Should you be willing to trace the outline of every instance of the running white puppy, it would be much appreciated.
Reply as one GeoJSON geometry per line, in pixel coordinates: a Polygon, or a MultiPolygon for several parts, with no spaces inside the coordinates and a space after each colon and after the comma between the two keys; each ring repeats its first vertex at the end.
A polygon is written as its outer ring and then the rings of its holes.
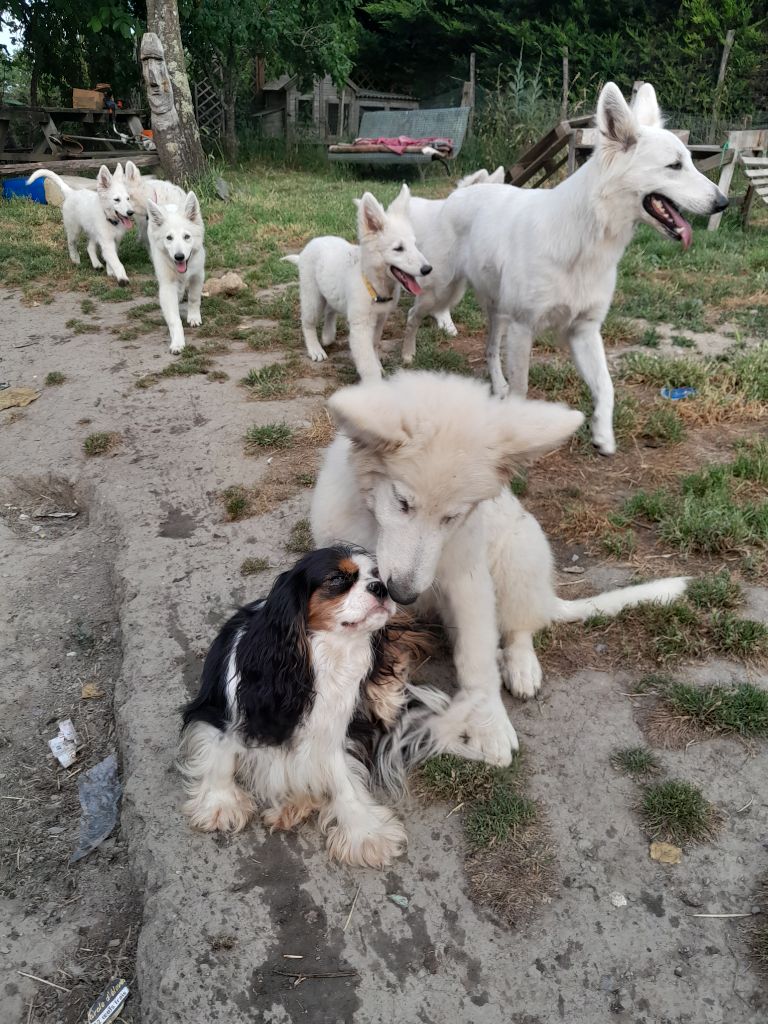
{"type": "Polygon", "coordinates": [[[170,333],[170,353],[179,354],[186,346],[179,305],[187,294],[187,324],[194,327],[202,324],[200,305],[205,275],[204,226],[198,200],[194,192],[184,194],[183,205],[178,206],[174,203],[160,205],[148,198],[146,204],[149,217],[148,230],[149,249],[159,288],[159,302],[170,333]]]}
{"type": "Polygon", "coordinates": [[[375,551],[381,576],[391,597],[399,604],[417,603],[417,615],[440,616],[451,634],[459,690],[446,711],[432,719],[431,735],[440,749],[502,765],[509,763],[518,741],[501,699],[501,681],[517,697],[532,697],[541,687],[541,670],[533,645],[533,633],[558,621],[580,621],[598,613],[611,615],[644,601],[671,602],[686,590],[685,578],[664,579],[579,600],[559,599],[553,584],[553,556],[541,527],[510,492],[509,476],[522,457],[560,445],[582,424],[583,414],[560,405],[511,397],[502,402],[491,397],[481,381],[421,371],[402,371],[387,380],[345,388],[335,393],[328,404],[341,432],[326,453],[313,496],[311,515],[313,537],[319,545],[340,537],[375,551]]]}
{"type": "Polygon", "coordinates": [[[693,233],[680,208],[705,216],[726,208],[727,200],[716,186],[694,167],[689,149],[671,131],[665,130],[653,87],[646,82],[638,91],[631,109],[614,83],[608,83],[598,97],[596,141],[593,156],[574,174],[550,190],[496,186],[457,190],[448,197],[431,237],[418,240],[435,267],[429,289],[416,301],[408,319],[403,352],[412,352],[419,322],[434,309],[453,308],[470,283],[488,316],[487,359],[493,392],[504,396],[510,389],[525,396],[533,338],[550,327],[569,345],[576,368],[590,389],[595,407],[591,426],[593,443],[601,454],[612,455],[616,447],[613,426],[614,393],[600,330],[610,306],[616,282],[618,264],[640,221],[687,248],[693,233]],[[501,352],[506,346],[506,378],[502,371],[501,352]]]}
{"type": "Polygon", "coordinates": [[[186,191],[171,182],[159,179],[151,175],[142,175],[138,167],[131,161],[127,161],[125,167],[125,178],[134,211],[134,218],[138,239],[148,248],[149,244],[148,233],[148,220],[147,201],[151,200],[160,206],[172,204],[182,208],[186,200],[186,191]]]}
{"type": "Polygon", "coordinates": [[[102,264],[99,258],[99,249],[106,264],[107,274],[116,278],[118,284],[128,284],[127,274],[119,258],[117,249],[126,232],[133,227],[133,208],[126,183],[122,166],[118,164],[113,176],[105,165],[101,165],[96,181],[95,191],[88,188],[78,189],[72,188],[54,172],[44,169],[34,172],[27,181],[28,185],[43,177],[54,181],[63,194],[62,216],[66,234],[70,258],[74,264],[79,265],[81,261],[78,249],[78,240],[82,232],[88,238],[87,251],[94,269],[101,269],[102,264]]]}
{"type": "Polygon", "coordinates": [[[368,191],[358,201],[358,245],[352,245],[340,237],[326,236],[312,239],[299,255],[285,256],[284,260],[299,266],[302,331],[308,353],[313,362],[327,359],[325,347],[335,340],[337,314],[345,315],[349,324],[349,343],[356,370],[363,381],[381,379],[382,372],[378,351],[386,321],[398,303],[401,285],[413,295],[419,295],[422,289],[415,278],[430,274],[432,268],[418,249],[409,216],[410,190],[404,184],[399,194],[386,210],[368,191]],[[323,317],[322,344],[318,341],[317,322],[323,317]]]}

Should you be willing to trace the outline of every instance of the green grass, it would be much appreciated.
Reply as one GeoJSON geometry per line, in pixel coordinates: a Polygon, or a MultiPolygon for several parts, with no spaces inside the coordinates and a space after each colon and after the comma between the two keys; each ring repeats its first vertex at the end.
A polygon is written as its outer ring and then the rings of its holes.
{"type": "Polygon", "coordinates": [[[658,348],[660,344],[660,336],[658,330],[654,327],[650,327],[644,331],[640,339],[640,344],[649,348],[658,348]]]}
{"type": "Polygon", "coordinates": [[[430,329],[429,333],[420,331],[415,357],[412,365],[414,369],[424,370],[441,371],[467,375],[471,375],[472,371],[466,356],[460,352],[451,347],[451,343],[440,337],[437,329],[430,329]]]}
{"type": "Polygon", "coordinates": [[[260,369],[251,369],[240,383],[261,399],[269,400],[288,396],[291,390],[291,375],[287,366],[283,363],[275,363],[267,365],[260,369]]]}
{"type": "Polygon", "coordinates": [[[768,626],[758,621],[738,618],[729,611],[714,611],[710,621],[710,636],[715,650],[722,655],[735,657],[747,661],[763,661],[768,655],[768,626]]]}
{"type": "Polygon", "coordinates": [[[697,343],[692,339],[678,335],[671,335],[671,344],[675,347],[690,349],[695,349],[697,343]]]}
{"type": "Polygon", "coordinates": [[[516,497],[521,498],[526,495],[528,488],[528,475],[526,470],[519,470],[512,478],[509,485],[512,492],[516,497]]]}
{"type": "Polygon", "coordinates": [[[658,759],[652,751],[645,747],[620,748],[612,753],[610,761],[613,767],[619,771],[634,778],[656,775],[661,769],[658,759]]]}
{"type": "Polygon", "coordinates": [[[249,557],[242,562],[240,568],[240,573],[243,577],[257,574],[266,571],[270,569],[270,563],[267,559],[259,557],[249,557]]]}
{"type": "Polygon", "coordinates": [[[656,405],[652,408],[643,425],[640,434],[643,440],[655,446],[678,443],[685,439],[686,432],[683,422],[674,408],[656,405]]]}
{"type": "Polygon", "coordinates": [[[239,485],[235,485],[226,489],[222,495],[224,506],[227,516],[230,521],[236,521],[242,519],[249,513],[250,507],[250,501],[248,493],[245,488],[239,485]]]}
{"type": "Polygon", "coordinates": [[[710,609],[731,609],[739,606],[743,600],[743,594],[741,586],[735,581],[727,570],[722,571],[695,579],[689,583],[687,590],[687,597],[690,602],[699,608],[710,609]]]}
{"type": "Polygon", "coordinates": [[[292,429],[286,423],[277,423],[258,426],[254,425],[248,428],[245,435],[246,443],[250,446],[265,449],[285,449],[292,446],[294,437],[292,429]]]}
{"type": "Polygon", "coordinates": [[[618,559],[627,559],[632,555],[636,548],[636,534],[631,528],[623,531],[606,531],[600,539],[601,546],[606,553],[618,559]]]}
{"type": "Polygon", "coordinates": [[[286,546],[287,551],[298,554],[303,554],[311,550],[313,546],[313,542],[310,524],[308,519],[304,518],[296,523],[291,530],[286,546]]]}
{"type": "Polygon", "coordinates": [[[768,737],[768,691],[747,683],[731,688],[716,686],[701,687],[669,680],[662,689],[662,698],[665,704],[674,714],[688,717],[704,729],[724,734],[735,734],[746,737],[768,737]]]}
{"type": "Polygon", "coordinates": [[[533,823],[536,819],[536,804],[520,792],[523,782],[520,759],[517,755],[509,767],[498,768],[474,761],[469,761],[450,755],[441,755],[425,762],[419,770],[419,789],[433,799],[450,802],[454,806],[462,805],[462,817],[466,839],[474,849],[500,844],[522,826],[533,823]]]}
{"type": "Polygon", "coordinates": [[[737,457],[733,463],[712,465],[681,478],[677,492],[664,489],[652,492],[639,491],[624,503],[620,514],[627,522],[639,517],[656,523],[660,538],[681,550],[713,555],[762,547],[768,545],[768,502],[752,494],[743,484],[768,482],[768,443],[761,438],[737,444],[737,457]]]}
{"type": "Polygon", "coordinates": [[[82,313],[85,315],[89,315],[95,312],[96,308],[96,305],[94,301],[90,299],[83,299],[80,304],[82,313]]]}
{"type": "Polygon", "coordinates": [[[87,333],[98,333],[102,328],[97,324],[89,323],[76,318],[72,318],[65,322],[66,327],[71,330],[77,335],[87,333]]]}
{"type": "Polygon", "coordinates": [[[702,842],[711,839],[717,830],[719,822],[718,815],[697,787],[684,781],[673,780],[647,785],[644,789],[641,804],[641,814],[643,826],[649,837],[680,845],[693,842],[702,842]]]}
{"type": "Polygon", "coordinates": [[[48,386],[58,386],[63,384],[67,379],[64,373],[57,371],[51,371],[46,375],[44,383],[48,386]]]}
{"type": "Polygon", "coordinates": [[[83,449],[86,456],[93,457],[103,455],[114,449],[120,441],[120,437],[117,433],[111,432],[96,432],[87,436],[83,442],[83,449]]]}

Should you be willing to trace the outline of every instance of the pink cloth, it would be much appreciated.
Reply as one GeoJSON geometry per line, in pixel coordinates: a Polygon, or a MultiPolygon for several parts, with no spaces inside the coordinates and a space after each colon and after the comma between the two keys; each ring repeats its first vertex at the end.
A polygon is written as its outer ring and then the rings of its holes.
{"type": "Polygon", "coordinates": [[[409,146],[415,146],[422,147],[431,146],[442,151],[450,152],[453,147],[452,139],[433,137],[415,139],[407,136],[401,136],[394,138],[381,137],[375,138],[355,138],[355,145],[382,145],[398,155],[403,155],[409,146]]]}

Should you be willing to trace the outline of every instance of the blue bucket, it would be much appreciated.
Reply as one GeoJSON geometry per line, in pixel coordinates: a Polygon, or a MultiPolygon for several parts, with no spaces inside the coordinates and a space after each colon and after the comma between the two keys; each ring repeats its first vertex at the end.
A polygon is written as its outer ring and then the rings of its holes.
{"type": "Polygon", "coordinates": [[[34,201],[42,204],[46,204],[46,200],[44,186],[44,179],[39,179],[27,186],[25,178],[10,178],[3,181],[3,199],[10,199],[16,197],[30,198],[34,201]]]}

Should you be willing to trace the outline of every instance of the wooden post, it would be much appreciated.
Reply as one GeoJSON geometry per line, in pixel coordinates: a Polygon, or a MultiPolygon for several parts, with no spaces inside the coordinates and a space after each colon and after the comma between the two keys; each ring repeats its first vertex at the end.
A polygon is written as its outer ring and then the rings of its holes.
{"type": "Polygon", "coordinates": [[[469,76],[468,105],[470,109],[467,126],[467,133],[471,134],[473,125],[475,102],[475,78],[476,58],[474,50],[470,55],[469,76]]]}
{"type": "Polygon", "coordinates": [[[563,47],[562,56],[563,77],[562,84],[561,120],[567,120],[569,93],[569,51],[567,46],[563,47]]]}
{"type": "Polygon", "coordinates": [[[717,129],[717,124],[728,62],[735,37],[735,30],[732,29],[727,32],[722,54],[717,83],[713,100],[712,117],[710,129],[710,136],[714,141],[714,136],[717,129]]]}

